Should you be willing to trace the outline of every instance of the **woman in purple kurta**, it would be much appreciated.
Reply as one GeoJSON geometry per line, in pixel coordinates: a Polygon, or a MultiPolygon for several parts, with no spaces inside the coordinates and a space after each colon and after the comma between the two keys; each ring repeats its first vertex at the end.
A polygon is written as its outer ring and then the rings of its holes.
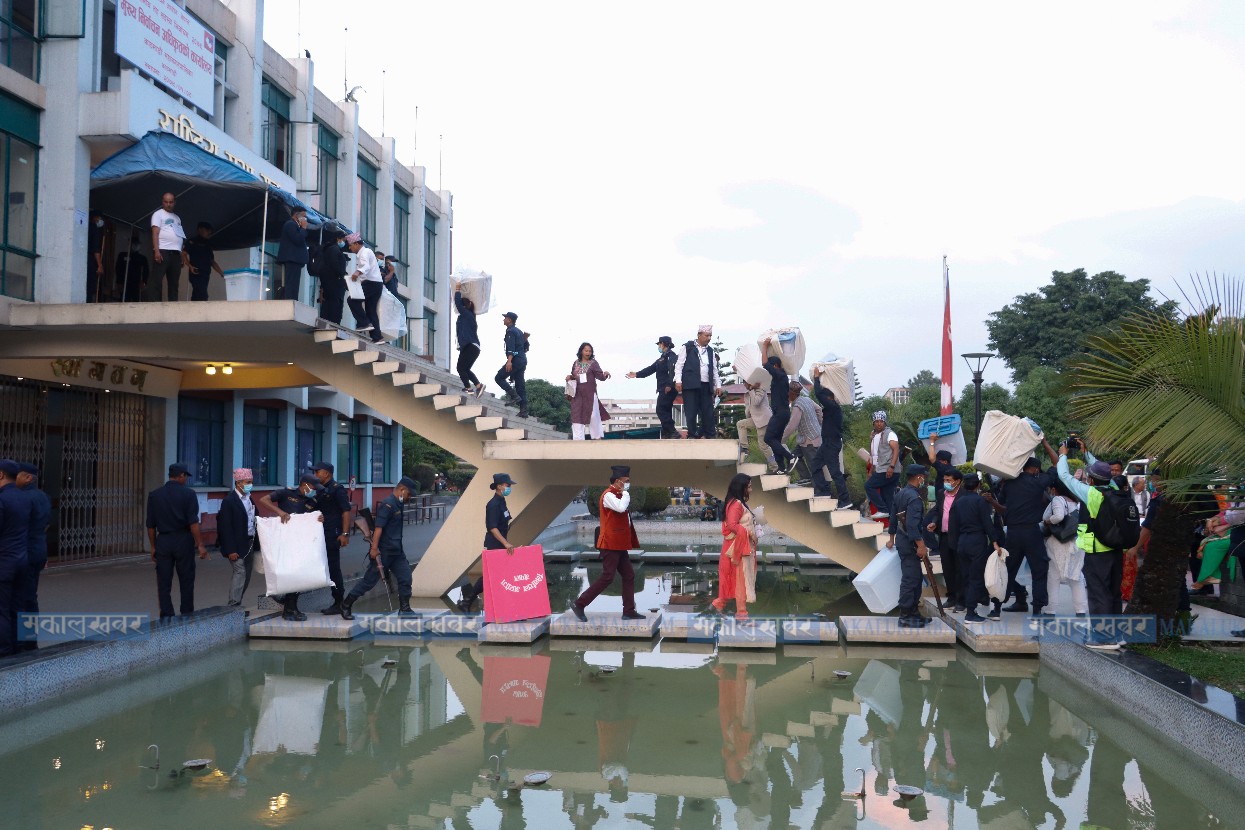
{"type": "Polygon", "coordinates": [[[585,428],[590,426],[590,436],[595,439],[603,438],[604,432],[602,423],[611,417],[596,397],[598,380],[610,379],[610,374],[602,370],[594,358],[594,351],[591,343],[583,342],[577,351],[578,358],[572,365],[567,381],[576,383],[574,396],[568,395],[571,405],[572,436],[574,440],[585,440],[585,428]]]}

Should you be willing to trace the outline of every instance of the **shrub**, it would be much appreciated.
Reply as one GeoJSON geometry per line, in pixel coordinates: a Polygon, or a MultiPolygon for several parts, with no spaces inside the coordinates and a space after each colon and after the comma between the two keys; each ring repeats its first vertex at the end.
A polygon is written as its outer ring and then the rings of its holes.
{"type": "Polygon", "coordinates": [[[470,483],[477,471],[474,467],[458,467],[447,471],[446,478],[450,486],[460,492],[464,491],[470,483]]]}
{"type": "Polygon", "coordinates": [[[633,493],[632,506],[647,517],[659,514],[666,510],[671,504],[670,489],[666,487],[646,487],[641,490],[643,496],[642,503],[638,494],[633,493]]]}
{"type": "Polygon", "coordinates": [[[591,486],[587,488],[586,496],[586,500],[589,512],[595,518],[599,519],[600,509],[600,500],[602,495],[607,488],[598,486],[591,486]]]}
{"type": "Polygon", "coordinates": [[[426,464],[416,464],[412,469],[409,475],[419,484],[419,493],[428,493],[432,491],[434,482],[436,475],[436,469],[430,465],[426,464]]]}

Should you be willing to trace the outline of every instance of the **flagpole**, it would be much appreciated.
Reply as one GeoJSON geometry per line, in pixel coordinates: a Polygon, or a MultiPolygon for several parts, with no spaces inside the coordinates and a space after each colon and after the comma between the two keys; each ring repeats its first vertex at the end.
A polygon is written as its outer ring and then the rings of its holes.
{"type": "Polygon", "coordinates": [[[940,415],[951,415],[954,406],[952,381],[953,359],[949,274],[947,258],[944,254],[943,263],[944,311],[942,346],[942,357],[940,399],[940,415]]]}

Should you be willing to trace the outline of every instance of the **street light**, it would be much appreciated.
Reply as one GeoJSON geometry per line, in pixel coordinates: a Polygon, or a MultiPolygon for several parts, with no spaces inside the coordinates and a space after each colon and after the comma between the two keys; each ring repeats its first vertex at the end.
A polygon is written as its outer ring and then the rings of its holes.
{"type": "Polygon", "coordinates": [[[981,392],[984,370],[989,360],[996,356],[991,353],[967,353],[962,355],[973,376],[973,381],[975,388],[975,436],[979,435],[981,423],[981,392]]]}

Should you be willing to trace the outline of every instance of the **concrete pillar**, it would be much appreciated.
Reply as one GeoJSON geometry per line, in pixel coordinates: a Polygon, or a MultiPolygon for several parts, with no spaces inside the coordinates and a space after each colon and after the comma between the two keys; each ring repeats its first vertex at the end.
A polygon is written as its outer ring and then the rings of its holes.
{"type": "Polygon", "coordinates": [[[377,229],[376,236],[379,247],[388,254],[394,254],[394,167],[397,163],[395,157],[395,140],[391,137],[382,137],[380,141],[382,152],[377,197],[377,229]]]}
{"type": "Polygon", "coordinates": [[[390,431],[391,438],[390,457],[390,479],[394,484],[403,476],[407,474],[402,465],[403,450],[402,441],[403,435],[402,426],[395,422],[386,428],[390,431]]]}
{"type": "Polygon", "coordinates": [[[191,460],[178,459],[177,455],[179,399],[175,397],[167,400],[163,412],[164,445],[163,449],[164,461],[160,466],[164,467],[167,474],[167,466],[176,461],[189,464],[191,460]]]}
{"type": "Polygon", "coordinates": [[[225,464],[226,472],[230,474],[233,469],[245,466],[244,449],[245,398],[236,392],[226,408],[226,420],[225,431],[226,443],[225,464]]]}
{"type": "Polygon", "coordinates": [[[280,464],[286,481],[296,482],[299,476],[306,472],[297,468],[295,419],[296,409],[295,405],[287,402],[284,408],[279,415],[280,464]]]}

